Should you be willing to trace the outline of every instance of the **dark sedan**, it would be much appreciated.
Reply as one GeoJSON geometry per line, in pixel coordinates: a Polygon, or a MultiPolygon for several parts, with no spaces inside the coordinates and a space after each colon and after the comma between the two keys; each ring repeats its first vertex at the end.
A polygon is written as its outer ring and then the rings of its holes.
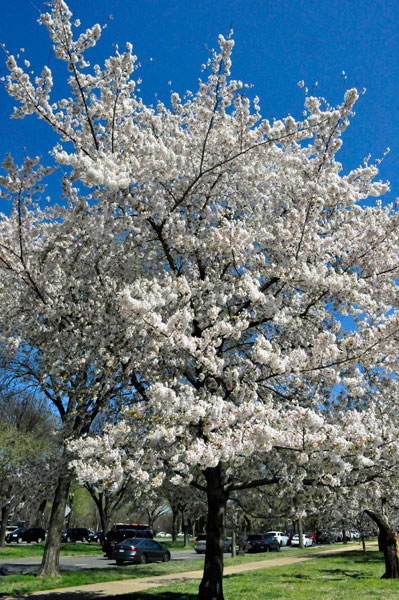
{"type": "Polygon", "coordinates": [[[249,535],[246,541],[247,543],[247,552],[261,552],[276,551],[280,551],[280,545],[278,541],[274,535],[265,533],[258,534],[253,534],[249,535]]]}
{"type": "Polygon", "coordinates": [[[152,531],[149,529],[138,530],[126,529],[121,529],[113,529],[106,534],[105,536],[101,536],[100,539],[103,551],[109,559],[112,558],[112,554],[117,544],[129,538],[148,538],[152,539],[153,537],[152,531]]]}
{"type": "Polygon", "coordinates": [[[112,557],[118,565],[120,565],[126,562],[145,564],[148,562],[152,562],[159,561],[166,562],[170,560],[170,551],[154,540],[146,538],[127,538],[116,545],[112,553],[112,557]]]}

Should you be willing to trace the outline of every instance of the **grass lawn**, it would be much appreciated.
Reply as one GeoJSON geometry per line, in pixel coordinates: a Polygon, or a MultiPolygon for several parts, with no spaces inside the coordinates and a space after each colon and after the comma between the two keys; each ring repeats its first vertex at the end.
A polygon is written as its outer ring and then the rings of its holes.
{"type": "MultiPolygon", "coordinates": [[[[42,557],[45,544],[7,544],[4,548],[0,548],[0,559],[9,559],[35,557],[42,557]]],[[[65,543],[61,545],[61,555],[66,556],[78,556],[97,555],[102,554],[101,545],[97,543],[88,544],[86,543],[65,543]]]]}
{"type": "MultiPolygon", "coordinates": [[[[308,600],[367,600],[377,598],[382,599],[399,600],[399,581],[380,580],[384,567],[382,555],[375,550],[373,545],[373,550],[368,550],[366,556],[356,551],[340,555],[319,558],[299,565],[276,567],[225,578],[225,600],[263,600],[267,599],[308,600]]],[[[154,576],[193,570],[201,570],[203,566],[203,559],[144,565],[129,565],[107,569],[64,572],[60,578],[39,578],[29,575],[0,577],[0,597],[5,594],[17,596],[35,591],[82,585],[90,583],[154,576]]],[[[161,590],[136,594],[124,595],[122,600],[195,600],[199,583],[175,584],[161,590]]],[[[291,556],[308,556],[320,552],[320,548],[310,548],[303,550],[292,550],[279,553],[264,553],[225,559],[225,566],[291,556]]],[[[67,549],[78,545],[78,550],[87,548],[86,544],[67,544],[67,549]]],[[[333,547],[325,547],[327,552],[333,547]]]]}
{"type": "Polygon", "coordinates": [[[103,569],[91,569],[76,571],[70,571],[62,572],[61,576],[57,578],[37,578],[32,575],[11,575],[4,577],[0,577],[0,595],[13,595],[26,594],[34,591],[45,590],[103,582],[162,575],[169,573],[177,573],[190,570],[199,570],[203,569],[203,560],[190,560],[186,561],[178,561],[166,563],[156,563],[144,565],[130,565],[114,567],[103,569]]]}
{"type": "MultiPolygon", "coordinates": [[[[399,580],[381,580],[384,570],[383,557],[378,551],[368,551],[366,556],[359,552],[320,558],[301,564],[267,569],[224,577],[224,600],[378,600],[399,600],[399,580]]],[[[161,589],[113,597],[113,600],[196,600],[198,589],[198,582],[177,584],[161,589]]]]}

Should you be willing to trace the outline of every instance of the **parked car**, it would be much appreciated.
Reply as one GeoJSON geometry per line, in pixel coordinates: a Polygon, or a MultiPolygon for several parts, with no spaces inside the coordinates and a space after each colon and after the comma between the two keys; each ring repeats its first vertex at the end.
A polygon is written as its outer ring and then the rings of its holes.
{"type": "Polygon", "coordinates": [[[161,531],[156,534],[156,537],[160,537],[164,538],[168,537],[172,537],[170,533],[165,532],[161,531]]]}
{"type": "Polygon", "coordinates": [[[306,531],[305,534],[306,535],[311,538],[313,543],[316,543],[316,533],[311,531],[306,531]]]}
{"type": "Polygon", "coordinates": [[[247,553],[257,552],[280,551],[281,547],[279,542],[274,535],[266,533],[261,533],[257,534],[250,534],[246,539],[246,543],[247,553]]]}
{"type": "Polygon", "coordinates": [[[33,542],[40,543],[44,541],[46,533],[44,529],[39,527],[25,528],[21,528],[13,529],[13,531],[6,534],[5,541],[8,543],[17,542],[15,543],[20,543],[24,541],[28,543],[33,542]]]}
{"type": "Polygon", "coordinates": [[[290,531],[288,532],[287,533],[288,540],[287,544],[288,546],[291,545],[291,541],[293,537],[295,534],[295,532],[294,531],[290,531]]]}
{"type": "Polygon", "coordinates": [[[284,532],[280,531],[270,531],[265,533],[273,535],[278,541],[281,547],[282,546],[287,546],[289,538],[288,537],[284,532]]]}
{"type": "MultiPolygon", "coordinates": [[[[197,553],[205,553],[206,551],[206,545],[207,535],[205,534],[198,534],[194,541],[194,548],[197,553]]],[[[227,553],[232,551],[232,546],[231,541],[227,538],[225,536],[224,541],[224,546],[223,551],[227,553]]]]}
{"type": "MultiPolygon", "coordinates": [[[[304,547],[308,547],[313,545],[313,543],[312,538],[305,534],[303,534],[303,541],[304,547]]],[[[299,534],[295,534],[292,539],[291,542],[291,546],[294,547],[299,546],[299,542],[300,542],[299,538],[299,534]]]]}
{"type": "Polygon", "coordinates": [[[68,528],[63,531],[61,536],[62,542],[75,542],[79,541],[84,542],[88,542],[90,537],[94,533],[91,529],[85,528],[68,528]]]}
{"type": "Polygon", "coordinates": [[[107,557],[111,560],[113,551],[117,544],[128,538],[140,538],[152,539],[153,535],[151,529],[137,530],[133,531],[132,529],[111,529],[101,540],[102,550],[107,557]]]}
{"type": "Polygon", "coordinates": [[[91,543],[95,542],[99,543],[101,541],[101,537],[103,534],[103,530],[99,530],[94,532],[89,535],[88,542],[92,542],[91,543]]]}
{"type": "Polygon", "coordinates": [[[169,550],[153,539],[145,538],[138,538],[128,538],[116,544],[112,552],[112,559],[114,559],[118,565],[128,562],[144,564],[150,562],[160,561],[165,562],[169,561],[171,556],[169,550]]]}
{"type": "Polygon", "coordinates": [[[326,530],[320,530],[316,532],[316,543],[319,544],[328,544],[335,543],[337,540],[337,536],[334,532],[326,530]]]}

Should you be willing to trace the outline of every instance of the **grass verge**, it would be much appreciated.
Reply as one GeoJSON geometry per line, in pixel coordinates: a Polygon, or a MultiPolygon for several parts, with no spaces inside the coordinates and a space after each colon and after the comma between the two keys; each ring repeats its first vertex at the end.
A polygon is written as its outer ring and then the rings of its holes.
{"type": "MultiPolygon", "coordinates": [[[[145,565],[128,565],[119,567],[103,569],[92,569],[63,572],[59,578],[37,578],[32,575],[10,575],[0,579],[0,595],[15,595],[26,594],[36,591],[53,589],[74,586],[81,586],[86,584],[162,575],[169,573],[178,573],[186,571],[203,569],[203,560],[185,560],[183,561],[173,561],[169,563],[160,563],[145,565]]],[[[239,556],[235,558],[226,558],[224,565],[227,566],[274,559],[279,557],[300,556],[306,556],[320,552],[320,548],[308,548],[302,551],[297,549],[278,553],[263,553],[252,555],[239,556]]],[[[332,548],[328,547],[327,551],[332,548]]]]}
{"type": "MultiPolygon", "coordinates": [[[[0,559],[13,559],[18,558],[41,557],[43,554],[44,544],[10,544],[0,549],[0,559]]],[[[61,555],[66,556],[78,556],[97,555],[102,554],[101,545],[97,543],[90,544],[84,543],[66,543],[61,545],[61,555]]]]}
{"type": "MultiPolygon", "coordinates": [[[[360,552],[354,551],[346,554],[322,557],[300,564],[253,571],[244,574],[227,576],[224,580],[224,592],[225,600],[264,600],[268,598],[277,600],[399,600],[399,581],[380,579],[384,569],[382,554],[376,551],[368,551],[365,556],[360,552]]],[[[157,590],[113,596],[113,600],[197,600],[198,582],[178,583],[157,590]]]]}

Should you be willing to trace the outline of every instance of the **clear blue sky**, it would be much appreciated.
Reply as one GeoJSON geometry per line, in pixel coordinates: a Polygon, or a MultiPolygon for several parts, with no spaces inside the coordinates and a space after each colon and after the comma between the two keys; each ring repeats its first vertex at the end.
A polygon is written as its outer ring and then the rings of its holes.
{"type": "MultiPolygon", "coordinates": [[[[142,63],[142,95],[147,102],[153,102],[156,93],[165,102],[168,98],[168,81],[172,81],[172,88],[181,93],[188,89],[195,90],[201,64],[208,58],[207,47],[216,47],[218,33],[227,34],[232,23],[236,43],[233,56],[233,76],[254,85],[254,91],[261,97],[262,115],[268,118],[280,118],[289,113],[300,116],[304,94],[296,85],[303,79],[310,89],[314,80],[318,81],[317,93],[335,104],[342,99],[346,86],[367,87],[367,92],[357,104],[357,114],[344,138],[344,146],[338,155],[346,170],[358,164],[370,152],[373,158],[380,157],[388,145],[392,150],[381,165],[381,178],[391,181],[391,200],[399,196],[399,118],[398,114],[399,52],[399,0],[352,1],[346,0],[198,0],[84,0],[70,0],[69,6],[84,26],[105,22],[109,14],[113,15],[91,62],[100,62],[112,52],[112,44],[130,41],[142,63]],[[342,70],[348,75],[346,83],[341,77],[342,70]]],[[[33,4],[42,9],[42,0],[12,0],[5,5],[0,22],[0,39],[13,54],[24,46],[26,56],[38,72],[45,63],[53,67],[56,63],[45,29],[37,24],[38,11],[33,4]]],[[[32,117],[21,121],[9,120],[12,105],[4,90],[0,90],[0,158],[9,151],[19,159],[24,145],[29,155],[41,154],[45,156],[51,141],[45,124],[32,117]]],[[[6,70],[4,65],[0,73],[5,74],[6,70]]]]}

